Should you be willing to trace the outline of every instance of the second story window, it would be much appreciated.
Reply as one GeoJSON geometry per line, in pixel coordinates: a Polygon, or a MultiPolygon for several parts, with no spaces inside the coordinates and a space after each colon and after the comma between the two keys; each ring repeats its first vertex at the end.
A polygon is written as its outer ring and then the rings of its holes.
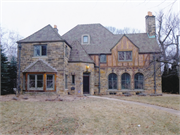
{"type": "Polygon", "coordinates": [[[34,48],[34,56],[46,56],[47,54],[47,46],[45,45],[35,45],[34,48]]]}
{"type": "Polygon", "coordinates": [[[106,63],[106,55],[100,55],[100,63],[106,63]]]}
{"type": "Polygon", "coordinates": [[[83,36],[83,43],[88,43],[88,36],[83,36]]]}
{"type": "Polygon", "coordinates": [[[132,51],[122,51],[118,52],[118,60],[121,61],[132,61],[132,51]]]}
{"type": "Polygon", "coordinates": [[[65,56],[68,57],[68,49],[66,45],[65,50],[65,56]]]}

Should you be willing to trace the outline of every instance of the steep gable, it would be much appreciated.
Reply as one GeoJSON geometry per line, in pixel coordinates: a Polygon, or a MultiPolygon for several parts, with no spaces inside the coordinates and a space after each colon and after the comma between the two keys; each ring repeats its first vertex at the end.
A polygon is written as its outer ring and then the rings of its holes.
{"type": "Polygon", "coordinates": [[[53,29],[51,25],[48,25],[46,26],[33,34],[22,40],[18,41],[18,43],[23,43],[36,42],[40,42],[55,41],[63,41],[63,39],[54,28],[53,29]]]}

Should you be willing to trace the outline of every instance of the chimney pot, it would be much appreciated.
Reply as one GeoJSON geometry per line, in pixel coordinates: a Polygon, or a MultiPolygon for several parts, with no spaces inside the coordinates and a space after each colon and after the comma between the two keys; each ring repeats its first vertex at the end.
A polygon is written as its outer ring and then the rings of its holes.
{"type": "Polygon", "coordinates": [[[148,11],[148,16],[152,16],[152,12],[148,11]]]}
{"type": "Polygon", "coordinates": [[[54,25],[54,28],[57,28],[57,25],[54,25]]]}

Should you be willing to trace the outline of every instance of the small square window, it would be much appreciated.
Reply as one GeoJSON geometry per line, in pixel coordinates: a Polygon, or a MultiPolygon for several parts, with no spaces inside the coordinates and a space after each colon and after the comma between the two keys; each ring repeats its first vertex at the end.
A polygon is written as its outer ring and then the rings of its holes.
{"type": "Polygon", "coordinates": [[[106,55],[100,55],[100,62],[102,63],[106,63],[106,55]]]}
{"type": "Polygon", "coordinates": [[[45,45],[35,45],[34,48],[34,56],[46,56],[47,54],[47,46],[45,45]]]}
{"type": "Polygon", "coordinates": [[[83,43],[88,43],[88,36],[83,36],[83,43]]]}

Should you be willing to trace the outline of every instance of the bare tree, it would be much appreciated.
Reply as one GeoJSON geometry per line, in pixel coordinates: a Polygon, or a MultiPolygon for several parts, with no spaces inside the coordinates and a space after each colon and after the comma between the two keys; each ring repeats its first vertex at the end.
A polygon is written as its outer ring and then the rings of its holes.
{"type": "Polygon", "coordinates": [[[158,60],[159,62],[163,62],[167,70],[168,68],[169,70],[169,64],[171,64],[171,65],[175,63],[177,67],[178,65],[178,55],[179,57],[178,50],[178,45],[177,41],[176,36],[180,30],[180,19],[178,15],[179,14],[175,14],[171,13],[165,15],[162,10],[157,15],[156,20],[157,18],[157,39],[161,49],[162,53],[158,60]]]}
{"type": "Polygon", "coordinates": [[[0,32],[1,30],[0,37],[0,44],[2,45],[2,49],[5,54],[7,55],[9,61],[14,55],[16,58],[17,52],[17,44],[16,42],[21,39],[22,39],[22,35],[21,37],[17,32],[5,29],[6,28],[1,27],[1,24],[0,27],[0,32]]]}
{"type": "Polygon", "coordinates": [[[124,29],[120,29],[110,26],[105,27],[111,32],[114,34],[125,34],[136,33],[140,33],[140,30],[136,29],[129,28],[127,27],[122,28],[124,29]]]}

